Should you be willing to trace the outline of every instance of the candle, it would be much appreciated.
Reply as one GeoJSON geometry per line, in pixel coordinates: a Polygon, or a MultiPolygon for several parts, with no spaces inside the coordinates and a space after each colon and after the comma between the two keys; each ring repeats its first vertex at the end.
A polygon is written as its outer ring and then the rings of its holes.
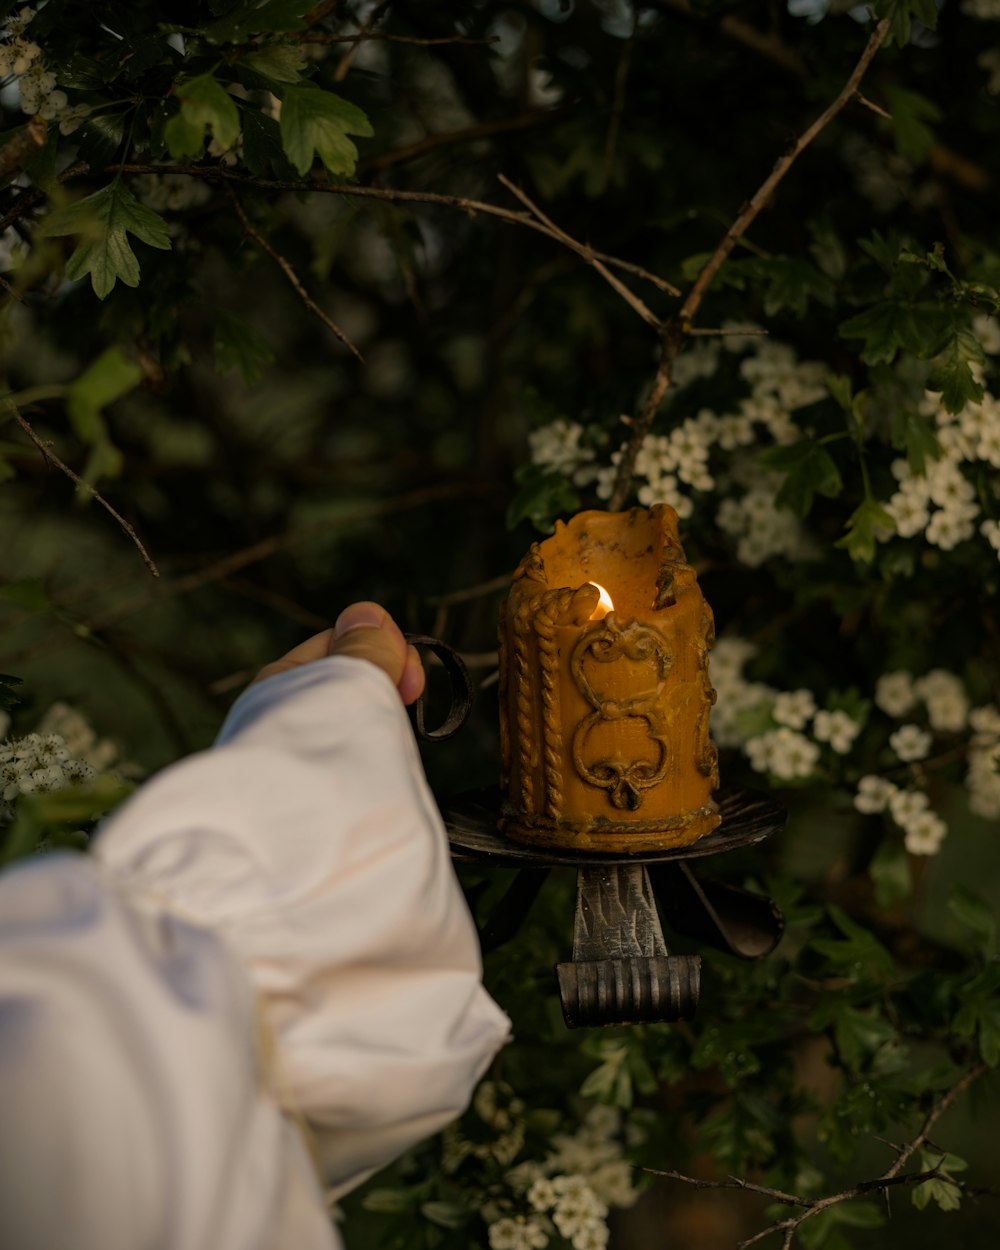
{"type": "Polygon", "coordinates": [[[517,569],[500,625],[500,678],[502,785],[506,792],[502,827],[509,838],[542,846],[622,854],[688,845],[716,828],[720,819],[711,793],[718,787],[717,751],[709,736],[709,714],[715,698],[708,676],[708,653],[714,638],[713,617],[680,546],[674,509],[660,505],[621,513],[584,512],[557,526],[553,537],[533,545],[517,569]]]}

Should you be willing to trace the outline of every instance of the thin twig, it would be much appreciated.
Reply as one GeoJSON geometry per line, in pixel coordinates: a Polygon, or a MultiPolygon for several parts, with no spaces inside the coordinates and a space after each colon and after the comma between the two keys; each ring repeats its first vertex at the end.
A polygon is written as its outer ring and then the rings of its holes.
{"type": "Polygon", "coordinates": [[[51,444],[43,440],[35,431],[11,400],[5,398],[4,403],[8,410],[46,459],[52,463],[80,488],[90,494],[116,521],[136,546],[153,577],[159,577],[159,570],[132,525],[91,485],[83,481],[78,474],[57,456],[53,450],[51,444]]]}
{"type": "Polygon", "coordinates": [[[624,111],[626,90],[633,49],[638,29],[639,12],[637,6],[633,12],[632,29],[622,49],[616,69],[612,110],[606,138],[602,165],[601,186],[606,190],[609,182],[624,111]]]}
{"type": "MultiPolygon", "coordinates": [[[[390,499],[372,501],[344,511],[333,521],[318,522],[264,538],[250,546],[231,553],[199,569],[140,593],[104,612],[79,623],[87,635],[97,635],[149,607],[196,591],[205,586],[224,581],[236,572],[307,540],[353,522],[405,512],[440,500],[483,495],[483,483],[461,484],[446,483],[414,490],[390,499]]],[[[11,666],[55,649],[67,640],[63,630],[57,638],[46,638],[4,658],[4,663],[11,666]]]]}
{"type": "MultiPolygon", "coordinates": [[[[561,234],[527,212],[519,212],[494,204],[465,197],[428,192],[315,181],[294,181],[249,177],[220,166],[130,163],[105,166],[106,172],[169,174],[196,177],[264,190],[331,194],[396,202],[423,203],[458,209],[474,216],[480,213],[533,230],[548,237],[566,243],[561,234]]],[[[635,264],[588,247],[587,252],[594,260],[644,279],[669,294],[676,296],[681,293],[670,283],[635,264]]],[[[581,246],[574,241],[572,250],[578,253],[581,246]]]]}
{"type": "Polygon", "coordinates": [[[429,598],[428,602],[433,606],[449,606],[485,597],[498,591],[509,588],[513,575],[513,570],[476,585],[429,598]]]}
{"type": "Polygon", "coordinates": [[[375,5],[359,30],[357,38],[338,64],[333,77],[335,82],[339,83],[343,81],[346,76],[362,42],[368,39],[374,26],[382,17],[390,4],[392,0],[381,0],[381,2],[375,5]]]}
{"type": "Polygon", "coordinates": [[[762,328],[741,328],[737,327],[727,328],[696,328],[692,327],[687,330],[687,337],[730,336],[740,337],[753,336],[769,336],[769,330],[762,328]]]}
{"type": "Polygon", "coordinates": [[[503,118],[451,131],[430,135],[413,143],[360,161],[357,166],[357,174],[362,175],[412,160],[442,147],[472,142],[508,132],[534,127],[566,114],[566,108],[535,109],[509,118],[503,118]]]}
{"type": "Polygon", "coordinates": [[[968,1072],[937,1101],[928,1113],[916,1138],[901,1149],[895,1162],[884,1174],[887,1179],[896,1176],[916,1150],[926,1143],[934,1126],[943,1113],[949,1109],[965,1089],[990,1070],[988,1064],[982,1063],[968,1072]]]}
{"type": "Polygon", "coordinates": [[[641,1169],[647,1173],[679,1181],[699,1189],[740,1189],[755,1193],[781,1204],[804,1208],[799,1213],[774,1222],[750,1237],[738,1243],[739,1250],[744,1250],[774,1233],[783,1233],[782,1250],[788,1250],[800,1225],[832,1206],[876,1193],[884,1193],[891,1187],[902,1185],[916,1185],[940,1176],[940,1162],[934,1168],[912,1173],[902,1173],[903,1168],[916,1151],[928,1143],[931,1131],[938,1120],[973,1082],[990,1069],[984,1062],[966,1073],[940,1097],[928,1113],[917,1135],[903,1147],[886,1142],[898,1154],[895,1162],[878,1177],[862,1181],[839,1192],[820,1198],[813,1198],[788,1193],[739,1178],[728,1178],[724,1180],[707,1180],[671,1170],[641,1169]]]}
{"type": "Polygon", "coordinates": [[[692,320],[713,278],[736,244],[768,202],[776,188],[808,145],[815,139],[854,96],[863,77],[889,30],[889,20],[883,19],[877,23],[858,62],[844,87],[836,98],[828,107],[799,137],[792,146],[776,163],[772,171],[744,207],[701,271],[678,314],[681,325],[692,320]]]}
{"type": "Polygon", "coordinates": [[[856,91],[855,96],[858,103],[883,118],[891,121],[892,117],[891,113],[865,96],[860,91],[856,91]]]}
{"type": "Polygon", "coordinates": [[[746,204],[722,238],[696,279],[675,318],[662,329],[660,359],[657,370],[639,415],[632,422],[629,437],[622,449],[608,510],[617,511],[623,507],[631,487],[636,458],[669,386],[673,364],[712,280],[737,243],[768,202],[778,185],[804,150],[855,95],[865,72],[888,33],[889,23],[884,19],[877,24],[845,86],[827,109],[802,133],[791,147],[776,163],[772,171],[746,204]]]}
{"type": "MultiPolygon", "coordinates": [[[[525,193],[501,173],[498,180],[547,227],[550,234],[576,253],[596,270],[629,305],[649,324],[659,329],[662,321],[650,310],[646,304],[627,287],[598,259],[587,245],[579,243],[554,223],[525,193]]],[[[681,294],[675,290],[674,294],[681,294]]]]}
{"type": "Polygon", "coordinates": [[[364,362],[364,357],[358,349],[322,308],[309,295],[290,262],[275,249],[256,229],[250,221],[238,197],[231,188],[226,188],[228,194],[247,234],[256,242],[261,249],[275,261],[282,270],[306,307],[350,350],[359,361],[364,362]]]}
{"type": "Polygon", "coordinates": [[[309,33],[297,36],[297,42],[320,44],[358,43],[372,41],[390,42],[425,47],[448,45],[491,45],[500,42],[500,36],[491,36],[479,38],[460,36],[429,38],[371,32],[359,32],[355,34],[319,34],[309,33]]]}

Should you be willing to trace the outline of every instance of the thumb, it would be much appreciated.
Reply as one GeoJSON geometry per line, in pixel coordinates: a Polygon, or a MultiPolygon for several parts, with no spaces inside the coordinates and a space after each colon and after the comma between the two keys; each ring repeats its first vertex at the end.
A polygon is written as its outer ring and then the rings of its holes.
{"type": "Polygon", "coordinates": [[[328,654],[364,659],[382,669],[399,690],[404,703],[411,703],[422,693],[424,682],[423,669],[415,649],[408,644],[402,632],[386,610],[374,602],[364,601],[351,605],[343,611],[336,621],[328,647],[328,654]]]}

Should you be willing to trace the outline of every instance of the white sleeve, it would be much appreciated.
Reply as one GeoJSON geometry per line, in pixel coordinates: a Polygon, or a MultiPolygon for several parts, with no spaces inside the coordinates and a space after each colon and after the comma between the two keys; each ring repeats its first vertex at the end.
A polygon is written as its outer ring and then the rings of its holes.
{"type": "Polygon", "coordinates": [[[150,781],[112,818],[96,842],[96,855],[120,880],[218,932],[248,967],[276,1040],[277,1081],[287,1106],[304,1114],[315,1136],[326,1182],[341,1193],[462,1112],[479,1077],[508,1034],[509,1021],[483,990],[477,936],[449,860],[446,834],[427,786],[404,709],[388,677],[364,660],[332,656],[252,686],[234,705],[214,749],[181,762],[150,781]]]}
{"type": "Polygon", "coordinates": [[[155,1245],[167,1250],[333,1250],[337,1243],[301,1141],[259,1079],[254,996],[245,971],[214,935],[129,896],[90,856],[55,854],[20,865],[0,875],[0,1245],[8,1250],[128,1250],[155,1245]]]}

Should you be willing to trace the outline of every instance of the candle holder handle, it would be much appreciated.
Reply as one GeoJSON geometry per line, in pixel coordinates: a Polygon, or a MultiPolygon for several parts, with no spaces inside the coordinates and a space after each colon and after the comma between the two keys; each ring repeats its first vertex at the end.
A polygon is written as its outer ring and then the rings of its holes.
{"type": "Polygon", "coordinates": [[[577,873],[577,894],[572,961],[558,964],[556,970],[564,1017],[568,1028],[690,1019],[695,1014],[700,988],[700,956],[671,956],[667,950],[647,870],[643,864],[618,864],[579,866],[577,873]]]}
{"type": "Polygon", "coordinates": [[[405,637],[411,645],[432,651],[444,668],[450,683],[451,700],[447,716],[438,728],[430,730],[426,728],[424,696],[420,696],[411,706],[410,713],[415,735],[424,742],[440,742],[452,737],[463,725],[471,710],[474,696],[474,688],[466,665],[457,651],[442,640],[426,635],[406,633],[405,637]]]}

